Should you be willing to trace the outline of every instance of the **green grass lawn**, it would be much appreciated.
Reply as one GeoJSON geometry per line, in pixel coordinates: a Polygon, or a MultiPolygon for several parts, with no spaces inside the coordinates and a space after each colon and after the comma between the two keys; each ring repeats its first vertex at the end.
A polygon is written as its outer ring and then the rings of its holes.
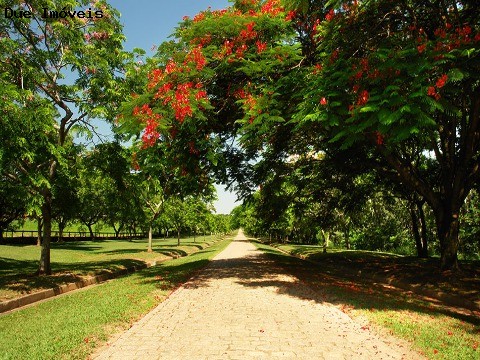
{"type": "MultiPolygon", "coordinates": [[[[480,315],[425,300],[403,290],[375,285],[367,281],[369,272],[358,277],[346,276],[346,264],[349,263],[356,272],[359,263],[371,268],[378,265],[381,272],[383,263],[378,259],[385,259],[385,263],[394,263],[397,256],[383,253],[361,252],[356,253],[341,251],[331,254],[319,254],[324,249],[304,248],[296,245],[280,246],[283,250],[297,250],[297,254],[306,252],[318,262],[316,264],[302,261],[279,252],[276,248],[260,243],[255,245],[275,258],[297,276],[299,281],[313,288],[320,299],[334,304],[344,312],[355,318],[369,320],[364,329],[372,327],[381,333],[386,332],[410,342],[416,350],[431,359],[480,359],[480,315]],[[329,266],[328,258],[338,267],[329,266]]],[[[408,263],[412,259],[399,257],[408,263]]],[[[424,269],[430,265],[427,261],[424,269]]]]}
{"type": "Polygon", "coordinates": [[[36,290],[48,288],[70,282],[78,281],[83,276],[115,271],[154,260],[163,260],[171,256],[183,256],[203,248],[217,240],[216,236],[196,237],[195,243],[192,238],[181,239],[181,245],[177,246],[176,238],[160,239],[153,239],[153,253],[147,253],[147,240],[107,240],[52,243],[51,258],[53,275],[41,277],[31,276],[36,271],[40,255],[40,247],[33,245],[0,245],[0,301],[17,297],[36,290]]]}
{"type": "Polygon", "coordinates": [[[80,291],[73,292],[0,317],[0,359],[85,359],[94,348],[108,339],[109,335],[126,329],[135,321],[159,303],[174,289],[191,276],[193,272],[205,266],[213,257],[230,243],[231,237],[217,243],[211,247],[182,258],[167,261],[157,266],[80,291]]]}

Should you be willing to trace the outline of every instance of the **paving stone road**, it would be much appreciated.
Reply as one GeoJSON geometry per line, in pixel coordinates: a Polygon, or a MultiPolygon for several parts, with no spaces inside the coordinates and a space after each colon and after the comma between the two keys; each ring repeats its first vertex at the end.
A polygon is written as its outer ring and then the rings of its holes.
{"type": "Polygon", "coordinates": [[[386,341],[351,319],[336,307],[312,296],[309,289],[249,243],[241,231],[233,242],[215,258],[209,266],[197,276],[178,289],[167,299],[114,341],[103,347],[93,355],[94,360],[113,359],[266,359],[370,359],[422,359],[419,355],[391,341],[386,341]]]}

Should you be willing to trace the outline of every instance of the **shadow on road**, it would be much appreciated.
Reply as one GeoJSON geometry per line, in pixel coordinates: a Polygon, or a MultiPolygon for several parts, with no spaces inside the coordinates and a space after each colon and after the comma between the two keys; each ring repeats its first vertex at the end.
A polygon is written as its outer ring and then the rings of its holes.
{"type": "MultiPolygon", "coordinates": [[[[196,274],[192,280],[184,285],[188,288],[195,288],[209,286],[210,281],[218,279],[230,279],[246,287],[271,287],[280,296],[290,296],[320,303],[330,303],[346,309],[350,308],[367,309],[376,311],[397,310],[411,310],[431,316],[447,315],[474,325],[480,326],[480,318],[469,312],[446,306],[438,302],[427,302],[408,292],[393,287],[389,288],[366,281],[346,279],[342,278],[341,272],[331,275],[331,268],[328,274],[322,270],[321,266],[300,260],[265,248],[263,252],[253,252],[245,257],[213,260],[207,268],[196,274]]],[[[239,240],[244,242],[249,240],[239,240]]]]}

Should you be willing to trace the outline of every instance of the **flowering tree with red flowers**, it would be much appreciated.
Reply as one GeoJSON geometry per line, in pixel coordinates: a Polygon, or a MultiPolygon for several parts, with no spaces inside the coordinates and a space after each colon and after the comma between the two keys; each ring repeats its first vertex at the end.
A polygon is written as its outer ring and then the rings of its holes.
{"type": "Polygon", "coordinates": [[[318,35],[319,43],[318,71],[309,77],[309,97],[318,101],[304,104],[303,114],[299,118],[304,125],[320,121],[329,131],[328,135],[334,143],[346,148],[368,145],[380,159],[379,168],[383,168],[383,172],[422,197],[432,209],[435,215],[443,269],[457,269],[459,211],[472,187],[480,178],[479,158],[480,154],[480,15],[476,9],[475,1],[428,1],[420,3],[406,0],[396,2],[380,0],[376,1],[349,1],[332,8],[321,24],[318,35]]]}
{"type": "MultiPolygon", "coordinates": [[[[262,155],[266,160],[255,167],[265,174],[271,173],[274,162],[285,162],[291,153],[340,149],[363,149],[360,153],[380,171],[425,200],[434,211],[441,248],[441,264],[444,269],[457,268],[459,211],[472,186],[479,181],[479,54],[478,16],[473,1],[428,1],[418,4],[414,1],[321,1],[237,0],[232,8],[218,11],[207,10],[191,18],[184,18],[175,34],[175,41],[163,45],[144,91],[138,95],[134,94],[123,110],[126,125],[137,132],[142,131],[143,148],[150,148],[161,142],[167,142],[187,174],[199,169],[207,173],[219,160],[221,166],[240,164],[246,158],[262,155]],[[243,153],[228,146],[228,139],[237,139],[243,153]]],[[[258,183],[260,178],[249,177],[240,181],[258,183]]]]}
{"type": "Polygon", "coordinates": [[[276,129],[290,119],[291,107],[288,103],[299,84],[291,74],[301,72],[301,48],[294,40],[295,33],[291,26],[290,15],[277,0],[263,1],[237,1],[234,7],[222,10],[206,10],[191,18],[185,17],[177,29],[174,42],[169,42],[162,45],[155,59],[157,63],[150,70],[144,91],[133,95],[125,105],[122,114],[122,126],[132,133],[141,133],[143,152],[168,142],[170,152],[175,155],[174,165],[181,167],[184,176],[210,173],[213,167],[220,171],[227,161],[238,161],[224,155],[232,138],[237,138],[253,154],[263,149],[276,129]]]}

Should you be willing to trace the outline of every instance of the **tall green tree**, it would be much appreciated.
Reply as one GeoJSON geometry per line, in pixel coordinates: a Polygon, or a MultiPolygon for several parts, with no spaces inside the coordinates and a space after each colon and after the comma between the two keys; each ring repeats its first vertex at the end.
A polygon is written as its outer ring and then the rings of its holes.
{"type": "Polygon", "coordinates": [[[1,0],[1,9],[8,7],[16,11],[29,11],[30,17],[0,17],[0,32],[2,39],[0,43],[0,86],[3,90],[2,109],[6,117],[2,116],[2,129],[4,124],[11,135],[8,142],[2,142],[2,153],[10,154],[2,171],[10,178],[20,182],[41,200],[44,233],[38,274],[51,274],[50,249],[53,191],[58,165],[64,163],[65,142],[74,129],[91,130],[90,119],[95,118],[113,119],[124,91],[118,86],[123,80],[122,72],[129,57],[122,49],[123,36],[118,12],[105,1],[90,2],[86,0],[56,0],[47,2],[39,0],[6,2],[1,0]],[[70,16],[55,18],[42,16],[44,9],[61,12],[83,11],[85,16],[70,16]],[[11,152],[19,150],[16,154],[11,152]]]}
{"type": "Polygon", "coordinates": [[[454,269],[458,267],[457,259],[460,209],[473,186],[479,181],[480,173],[480,81],[480,35],[478,5],[476,1],[427,1],[419,2],[406,0],[395,2],[378,0],[374,1],[353,1],[330,8],[316,35],[319,40],[318,73],[310,76],[303,106],[303,114],[298,117],[300,123],[320,122],[324,126],[326,135],[344,148],[367,146],[379,159],[379,168],[388,168],[383,173],[418,195],[428,203],[435,215],[437,231],[440,244],[442,269],[454,269]]]}

